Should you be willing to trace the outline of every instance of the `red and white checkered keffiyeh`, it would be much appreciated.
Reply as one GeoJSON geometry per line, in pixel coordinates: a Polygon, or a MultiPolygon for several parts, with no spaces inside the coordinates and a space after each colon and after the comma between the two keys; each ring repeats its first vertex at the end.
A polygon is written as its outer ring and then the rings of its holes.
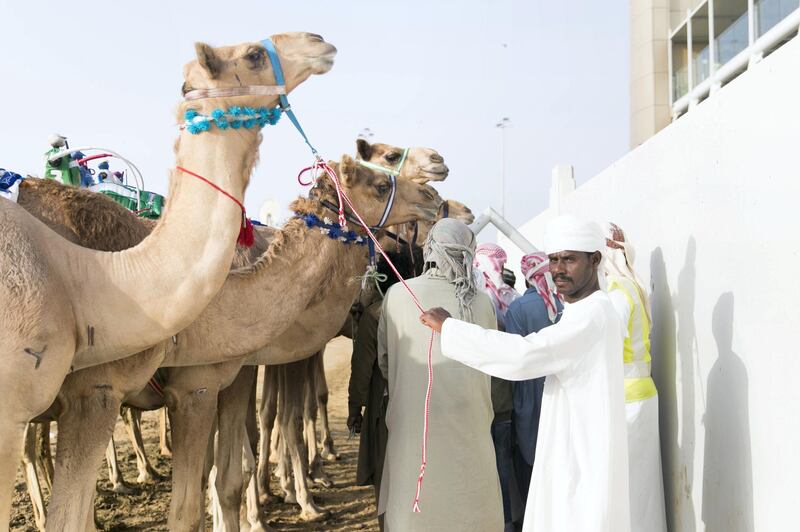
{"type": "Polygon", "coordinates": [[[507,260],[507,254],[500,246],[490,243],[487,243],[477,246],[473,263],[473,267],[481,272],[483,276],[483,290],[491,296],[500,315],[500,319],[504,315],[509,305],[518,295],[512,288],[505,284],[502,277],[503,268],[507,260]]]}
{"type": "Polygon", "coordinates": [[[555,287],[549,269],[549,257],[543,252],[536,252],[523,256],[521,260],[521,270],[530,286],[534,287],[537,292],[541,297],[547,309],[548,315],[551,322],[555,322],[557,316],[557,312],[555,287]]]}

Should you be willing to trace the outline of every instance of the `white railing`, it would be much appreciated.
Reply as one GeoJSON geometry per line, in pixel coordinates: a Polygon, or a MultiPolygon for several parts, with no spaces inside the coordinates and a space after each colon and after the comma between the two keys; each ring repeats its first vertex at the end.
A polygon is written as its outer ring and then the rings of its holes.
{"type": "Polygon", "coordinates": [[[800,9],[797,9],[770,29],[748,47],[743,50],[726,63],[718,68],[714,74],[699,84],[673,103],[673,117],[679,116],[707,96],[711,92],[734,78],[751,63],[756,62],[762,58],[764,53],[778,45],[782,41],[791,38],[797,35],[800,28],[800,9]]]}

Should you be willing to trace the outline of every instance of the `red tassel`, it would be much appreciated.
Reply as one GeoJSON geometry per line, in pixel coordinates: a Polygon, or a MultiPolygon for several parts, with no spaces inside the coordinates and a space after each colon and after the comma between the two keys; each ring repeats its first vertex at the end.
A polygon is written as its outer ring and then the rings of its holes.
{"type": "Polygon", "coordinates": [[[237,240],[237,244],[240,246],[249,248],[253,246],[255,238],[254,235],[254,228],[249,218],[246,218],[243,214],[243,223],[238,236],[237,240]]]}

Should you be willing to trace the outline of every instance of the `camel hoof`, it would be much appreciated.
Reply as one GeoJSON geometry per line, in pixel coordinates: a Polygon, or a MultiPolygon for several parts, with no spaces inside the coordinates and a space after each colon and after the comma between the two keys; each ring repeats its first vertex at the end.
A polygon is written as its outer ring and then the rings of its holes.
{"type": "Polygon", "coordinates": [[[320,454],[320,455],[324,460],[329,461],[338,461],[340,457],[334,451],[327,449],[323,449],[320,454]]]}
{"type": "Polygon", "coordinates": [[[296,494],[292,492],[293,493],[285,493],[283,501],[287,504],[297,504],[297,501],[296,494]]]}
{"type": "Polygon", "coordinates": [[[333,482],[325,475],[322,475],[314,477],[307,477],[307,481],[316,485],[323,486],[321,487],[329,488],[333,486],[333,482]]]}
{"type": "Polygon", "coordinates": [[[137,493],[135,488],[124,483],[120,483],[115,485],[111,488],[111,492],[115,494],[122,495],[131,495],[137,493]]]}
{"type": "Polygon", "coordinates": [[[259,504],[264,506],[280,502],[281,498],[275,495],[270,493],[265,494],[261,493],[263,494],[259,494],[259,504]]]}
{"type": "Polygon", "coordinates": [[[159,450],[161,456],[168,457],[172,457],[172,453],[171,449],[167,448],[161,448],[160,451],[159,450]]]}
{"type": "Polygon", "coordinates": [[[154,471],[148,471],[150,472],[140,474],[137,478],[137,482],[140,484],[152,484],[165,479],[161,475],[154,471]]]}
{"type": "Polygon", "coordinates": [[[331,512],[327,510],[322,510],[318,508],[310,507],[302,510],[300,515],[300,519],[306,522],[319,522],[327,520],[331,516],[331,512]]]}

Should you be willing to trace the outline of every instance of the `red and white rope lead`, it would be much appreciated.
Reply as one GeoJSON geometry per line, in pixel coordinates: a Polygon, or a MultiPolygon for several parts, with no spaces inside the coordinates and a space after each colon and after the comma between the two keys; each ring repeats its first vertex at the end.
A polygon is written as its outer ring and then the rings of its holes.
{"type": "MultiPolygon", "coordinates": [[[[409,294],[420,313],[424,313],[424,309],[415,293],[411,289],[396,268],[369,227],[355,208],[345,191],[341,187],[338,177],[332,168],[320,158],[318,157],[313,165],[305,168],[298,174],[298,180],[301,185],[308,186],[312,184],[303,182],[301,178],[303,174],[309,171],[314,171],[316,177],[316,172],[320,169],[324,170],[333,183],[336,190],[339,203],[339,222],[343,227],[345,223],[344,205],[346,204],[374,243],[376,248],[387,262],[393,272],[409,294]]],[[[428,379],[424,409],[423,437],[422,446],[422,458],[412,510],[415,514],[421,512],[419,503],[423,479],[427,465],[427,448],[429,429],[430,402],[433,380],[432,354],[435,332],[431,331],[429,342],[427,358],[428,379]]]]}

